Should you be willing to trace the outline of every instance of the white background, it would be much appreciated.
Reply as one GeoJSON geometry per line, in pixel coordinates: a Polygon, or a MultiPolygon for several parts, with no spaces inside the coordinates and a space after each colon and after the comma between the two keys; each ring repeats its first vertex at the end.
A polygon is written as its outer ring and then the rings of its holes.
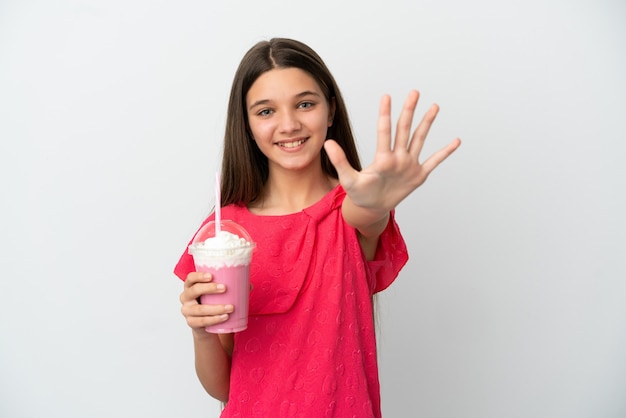
{"type": "Polygon", "coordinates": [[[380,360],[384,416],[388,417],[469,418],[616,418],[626,416],[626,202],[625,135],[626,121],[626,4],[621,0],[429,1],[340,2],[212,1],[16,1],[0,0],[0,243],[0,417],[218,417],[220,405],[203,392],[193,372],[191,335],[179,310],[180,281],[170,272],[190,237],[213,204],[213,175],[219,163],[226,105],[233,74],[243,53],[258,40],[274,36],[288,36],[307,42],[324,58],[343,90],[366,165],[373,155],[378,101],[383,92],[392,94],[395,113],[411,88],[422,91],[421,113],[434,101],[442,108],[425,151],[429,154],[459,135],[464,145],[430,177],[427,183],[398,207],[398,217],[412,257],[394,285],[380,297],[380,360]]]}

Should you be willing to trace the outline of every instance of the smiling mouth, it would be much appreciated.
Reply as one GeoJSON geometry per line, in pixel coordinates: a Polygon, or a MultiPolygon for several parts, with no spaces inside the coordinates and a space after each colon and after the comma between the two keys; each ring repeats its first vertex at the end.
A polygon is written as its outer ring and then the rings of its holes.
{"type": "Polygon", "coordinates": [[[301,145],[307,141],[307,139],[303,139],[299,140],[291,142],[285,142],[277,143],[278,146],[285,148],[293,148],[297,147],[301,145]]]}

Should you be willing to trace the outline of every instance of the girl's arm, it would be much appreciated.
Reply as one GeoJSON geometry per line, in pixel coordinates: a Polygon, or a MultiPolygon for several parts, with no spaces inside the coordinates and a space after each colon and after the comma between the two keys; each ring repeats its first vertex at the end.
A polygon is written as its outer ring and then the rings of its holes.
{"type": "Polygon", "coordinates": [[[180,298],[182,305],[181,311],[192,329],[194,343],[195,365],[197,375],[201,383],[209,395],[223,402],[227,402],[229,394],[231,359],[233,340],[232,334],[217,334],[207,333],[203,328],[225,321],[233,310],[233,306],[215,305],[204,305],[199,303],[198,299],[202,294],[219,293],[224,291],[223,286],[212,283],[212,276],[207,273],[192,272],[188,274],[180,298]]]}
{"type": "Polygon", "coordinates": [[[371,210],[355,205],[347,195],[342,204],[342,214],[347,223],[353,227],[358,231],[359,242],[367,260],[373,260],[375,256],[379,237],[387,226],[390,215],[389,211],[383,211],[371,210]]]}
{"type": "Polygon", "coordinates": [[[202,385],[208,394],[220,401],[225,403],[228,401],[230,381],[231,358],[226,346],[230,345],[232,348],[232,334],[214,334],[201,330],[194,329],[193,332],[196,373],[202,385]],[[223,340],[228,340],[230,338],[230,342],[223,340]]]}
{"type": "Polygon", "coordinates": [[[387,94],[381,99],[378,124],[377,147],[373,163],[359,172],[350,166],[341,147],[334,141],[330,139],[325,142],[324,147],[339,176],[339,180],[347,195],[343,202],[342,213],[346,222],[359,231],[362,248],[369,259],[374,256],[378,238],[386,226],[390,211],[416,189],[425,182],[431,172],[460,146],[460,139],[456,139],[426,159],[422,164],[419,160],[420,154],[429,130],[439,110],[438,105],[432,105],[411,135],[411,127],[419,96],[418,91],[412,90],[405,102],[398,121],[394,140],[392,142],[391,111],[391,99],[387,94]]]}

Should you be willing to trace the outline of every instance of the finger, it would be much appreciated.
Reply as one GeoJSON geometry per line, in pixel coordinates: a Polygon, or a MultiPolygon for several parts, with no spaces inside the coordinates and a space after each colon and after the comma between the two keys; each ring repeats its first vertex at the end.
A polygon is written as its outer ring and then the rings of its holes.
{"type": "Polygon", "coordinates": [[[205,272],[190,272],[187,276],[185,281],[184,283],[184,287],[190,287],[197,283],[202,282],[209,282],[213,280],[213,276],[209,273],[205,272]]]}
{"type": "Polygon", "coordinates": [[[186,321],[189,327],[194,328],[203,328],[221,323],[225,321],[229,318],[230,313],[224,312],[214,315],[196,316],[198,315],[185,315],[186,321]]]}
{"type": "Polygon", "coordinates": [[[409,138],[411,134],[411,127],[413,122],[413,118],[419,97],[419,92],[415,90],[410,91],[408,96],[404,103],[402,111],[397,123],[395,141],[394,150],[398,149],[407,150],[408,148],[409,138]]]}
{"type": "Polygon", "coordinates": [[[211,294],[217,294],[224,293],[226,289],[223,284],[210,282],[211,283],[197,283],[190,287],[184,289],[180,296],[180,300],[182,304],[198,304],[198,300],[202,295],[211,294]]]}
{"type": "Polygon", "coordinates": [[[427,175],[431,173],[436,167],[453,153],[461,145],[461,141],[458,137],[456,139],[443,148],[436,152],[432,155],[424,162],[422,166],[424,170],[427,175]]]}
{"type": "Polygon", "coordinates": [[[183,313],[186,317],[194,317],[215,316],[232,313],[234,310],[234,306],[231,304],[200,304],[198,305],[190,306],[185,306],[181,309],[183,313]]]}
{"type": "Polygon", "coordinates": [[[201,328],[219,323],[225,321],[234,310],[234,306],[229,304],[225,305],[221,305],[182,305],[181,312],[185,318],[188,325],[192,328],[201,328]]]}
{"type": "Polygon", "coordinates": [[[324,144],[324,148],[331,162],[337,171],[340,182],[343,185],[350,184],[355,181],[355,179],[358,173],[350,164],[346,157],[344,152],[337,142],[331,139],[327,139],[324,144]]]}
{"type": "Polygon", "coordinates": [[[418,159],[423,147],[425,140],[432,125],[439,111],[439,107],[437,104],[433,104],[430,108],[425,114],[420,123],[416,129],[409,145],[409,152],[414,158],[418,159]]]}
{"type": "Polygon", "coordinates": [[[184,289],[179,298],[181,303],[189,303],[192,299],[196,299],[200,296],[198,293],[200,290],[199,283],[208,283],[212,281],[212,276],[210,273],[202,272],[190,272],[187,276],[184,282],[184,289]]]}
{"type": "Polygon", "coordinates": [[[391,100],[389,95],[384,95],[380,100],[378,124],[377,125],[377,153],[391,152],[391,100]]]}
{"type": "Polygon", "coordinates": [[[229,314],[225,314],[227,313],[221,315],[189,318],[187,320],[188,325],[192,328],[204,328],[215,325],[225,322],[229,318],[229,314]]]}

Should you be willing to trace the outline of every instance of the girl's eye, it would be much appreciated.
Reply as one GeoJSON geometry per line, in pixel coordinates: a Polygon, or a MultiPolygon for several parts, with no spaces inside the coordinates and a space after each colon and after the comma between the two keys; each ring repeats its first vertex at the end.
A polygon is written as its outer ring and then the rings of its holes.
{"type": "Polygon", "coordinates": [[[312,102],[303,102],[299,104],[299,107],[302,108],[306,109],[311,107],[315,104],[312,102]]]}
{"type": "Polygon", "coordinates": [[[267,116],[271,114],[271,110],[269,109],[264,109],[259,112],[258,113],[259,116],[267,116]]]}

